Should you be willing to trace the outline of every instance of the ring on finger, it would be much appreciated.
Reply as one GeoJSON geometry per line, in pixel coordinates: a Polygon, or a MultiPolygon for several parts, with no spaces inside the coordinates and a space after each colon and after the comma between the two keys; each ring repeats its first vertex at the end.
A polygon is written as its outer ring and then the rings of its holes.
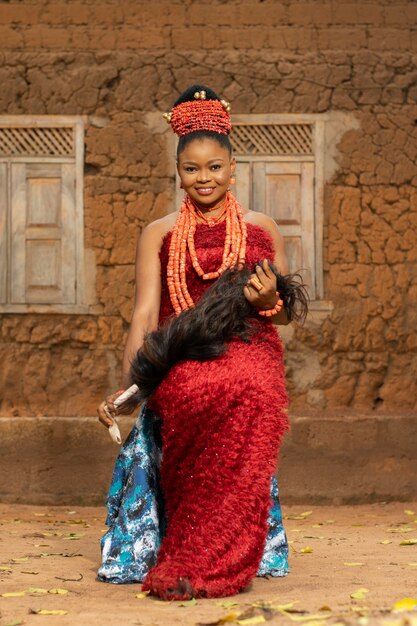
{"type": "Polygon", "coordinates": [[[259,291],[263,288],[263,286],[261,282],[255,278],[251,278],[250,281],[251,285],[256,289],[259,291]]]}

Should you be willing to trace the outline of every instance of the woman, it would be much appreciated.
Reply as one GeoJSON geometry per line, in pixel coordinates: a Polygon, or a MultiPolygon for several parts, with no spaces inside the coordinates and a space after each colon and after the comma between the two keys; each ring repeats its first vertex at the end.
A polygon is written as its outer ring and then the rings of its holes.
{"type": "MultiPolygon", "coordinates": [[[[206,289],[229,267],[247,265],[253,270],[243,290],[246,298],[260,313],[251,342],[233,338],[223,356],[207,361],[184,360],[171,369],[149,401],[119,455],[108,501],[110,530],[103,539],[103,562],[97,577],[107,582],[144,582],[144,588],[165,599],[224,596],[240,592],[256,574],[284,575],[288,572],[288,547],[282,524],[277,485],[273,477],[279,446],[288,427],[282,346],[273,324],[288,324],[285,308],[281,308],[274,275],[269,269],[268,260],[284,275],[288,270],[282,238],[274,221],[261,213],[241,209],[228,188],[234,181],[235,164],[228,135],[231,129],[229,105],[206,87],[192,86],[177,101],[167,119],[178,136],[177,167],[185,197],[181,210],[154,222],[143,230],[137,246],[135,308],[123,358],[123,386],[130,386],[129,367],[147,333],[171,316],[194,306],[206,289]]],[[[98,408],[99,420],[108,428],[113,422],[108,416],[120,413],[113,403],[118,394],[113,394],[98,408]]]]}

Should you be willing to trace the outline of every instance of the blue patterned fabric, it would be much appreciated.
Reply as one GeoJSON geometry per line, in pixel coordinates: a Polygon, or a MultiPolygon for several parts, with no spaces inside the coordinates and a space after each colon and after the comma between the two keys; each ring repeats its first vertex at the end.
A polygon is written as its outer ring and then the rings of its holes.
{"type": "MultiPolygon", "coordinates": [[[[161,458],[161,421],[144,405],[135,424],[123,446],[116,461],[112,480],[106,503],[108,512],[106,523],[110,528],[101,540],[102,562],[97,575],[98,580],[117,584],[142,582],[149,569],[155,564],[166,524],[163,496],[160,486],[159,473],[161,458]]],[[[289,571],[288,560],[288,543],[282,523],[282,518],[277,480],[272,476],[271,485],[272,504],[268,521],[269,528],[262,560],[257,575],[285,576],[289,571]]]]}

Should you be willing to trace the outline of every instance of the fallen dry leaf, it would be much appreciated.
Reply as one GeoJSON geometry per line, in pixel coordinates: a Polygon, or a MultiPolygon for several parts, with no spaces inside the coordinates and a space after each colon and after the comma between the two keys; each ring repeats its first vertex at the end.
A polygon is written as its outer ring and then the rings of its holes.
{"type": "Polygon", "coordinates": [[[301,549],[300,552],[300,553],[304,554],[308,554],[313,552],[313,549],[311,547],[307,546],[307,547],[301,549]]]}
{"type": "Polygon", "coordinates": [[[399,545],[402,546],[417,545],[417,538],[414,538],[410,539],[402,540],[399,545]]]}
{"type": "Polygon", "coordinates": [[[196,597],[191,599],[183,602],[177,605],[180,607],[188,607],[195,606],[197,603],[196,597]]]}
{"type": "Polygon", "coordinates": [[[291,621],[296,622],[302,622],[304,626],[306,622],[313,622],[317,626],[318,626],[317,621],[323,621],[331,617],[331,615],[315,614],[298,615],[294,615],[289,612],[285,611],[281,611],[282,614],[287,616],[291,621]]]}
{"type": "Polygon", "coordinates": [[[66,538],[70,540],[77,540],[84,536],[84,533],[69,533],[64,535],[64,538],[66,538]]]}
{"type": "Polygon", "coordinates": [[[218,606],[228,609],[238,606],[238,603],[234,601],[230,600],[225,600],[227,601],[217,602],[215,603],[217,607],[218,606]]]}
{"type": "Polygon", "coordinates": [[[409,611],[414,609],[417,608],[417,599],[415,598],[403,598],[395,603],[392,608],[393,613],[394,612],[398,612],[409,611]]]}
{"type": "Polygon", "coordinates": [[[206,623],[199,623],[195,626],[220,626],[227,623],[236,622],[237,618],[239,617],[240,613],[230,613],[220,618],[214,622],[206,623]]]}
{"type": "Polygon", "coordinates": [[[344,562],[343,564],[346,566],[354,567],[359,566],[363,566],[364,564],[365,563],[357,562],[344,562]]]}
{"type": "Polygon", "coordinates": [[[20,597],[25,596],[26,591],[20,591],[16,592],[8,592],[1,594],[0,595],[2,597],[20,597]]]}
{"type": "Polygon", "coordinates": [[[241,626],[253,626],[258,624],[262,624],[266,622],[265,618],[263,615],[259,615],[253,617],[240,620],[238,619],[235,621],[241,626]]]}
{"type": "Polygon", "coordinates": [[[42,615],[60,615],[60,616],[68,614],[68,610],[54,609],[56,610],[39,609],[33,610],[35,609],[30,609],[29,612],[33,614],[42,615]]]}
{"type": "Polygon", "coordinates": [[[361,588],[356,591],[350,594],[350,597],[354,599],[365,599],[366,595],[369,591],[369,590],[365,588],[361,588]]]}

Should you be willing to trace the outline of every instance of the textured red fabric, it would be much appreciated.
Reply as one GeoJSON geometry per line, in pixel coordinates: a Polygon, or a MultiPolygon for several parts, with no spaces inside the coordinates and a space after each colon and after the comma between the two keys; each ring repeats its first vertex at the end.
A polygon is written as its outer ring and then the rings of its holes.
{"type": "MultiPolygon", "coordinates": [[[[158,563],[147,575],[143,587],[162,597],[183,598],[183,594],[170,595],[168,589],[177,587],[180,577],[189,580],[197,596],[212,597],[232,595],[244,588],[256,574],[262,557],[267,531],[267,520],[270,504],[269,494],[271,477],[274,472],[280,443],[289,426],[285,408],[287,404],[281,342],[270,320],[262,318],[257,324],[260,330],[249,344],[239,339],[233,340],[222,357],[206,362],[187,361],[179,362],[162,382],[149,404],[163,419],[163,457],[161,469],[161,480],[166,504],[168,527],[158,555],[158,563]]],[[[195,242],[202,267],[212,272],[221,261],[225,233],[223,223],[211,228],[202,224],[197,227],[195,242]]],[[[262,228],[248,224],[247,262],[251,265],[265,258],[273,259],[273,246],[269,236],[262,228]]],[[[170,233],[165,239],[160,253],[163,277],[161,319],[172,313],[165,276],[170,233]]],[[[187,282],[192,296],[196,301],[209,283],[200,279],[187,262],[187,282]]]]}

